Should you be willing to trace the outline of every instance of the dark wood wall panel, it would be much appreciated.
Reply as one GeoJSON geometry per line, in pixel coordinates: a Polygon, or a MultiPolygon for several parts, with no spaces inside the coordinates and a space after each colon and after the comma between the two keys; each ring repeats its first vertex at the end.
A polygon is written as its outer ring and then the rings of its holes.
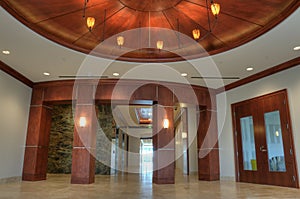
{"type": "Polygon", "coordinates": [[[25,153],[25,157],[24,162],[22,179],[26,181],[34,181],[45,180],[46,178],[47,163],[48,155],[48,147],[26,147],[25,153]]]}
{"type": "Polygon", "coordinates": [[[209,110],[201,110],[200,115],[200,124],[198,128],[198,134],[197,132],[198,140],[198,151],[199,157],[198,162],[199,180],[209,180],[207,181],[215,180],[219,180],[219,153],[218,140],[217,117],[217,112],[214,110],[209,110]],[[202,122],[205,125],[201,125],[202,122]]]}
{"type": "Polygon", "coordinates": [[[49,136],[51,124],[51,112],[49,108],[41,105],[33,105],[30,109],[28,128],[26,141],[24,161],[23,174],[23,180],[27,180],[31,181],[42,180],[46,179],[47,164],[48,154],[49,136]]]}
{"type": "Polygon", "coordinates": [[[94,86],[87,84],[76,84],[76,91],[77,95],[75,108],[74,121],[75,121],[74,126],[73,146],[72,155],[73,153],[72,162],[72,166],[71,183],[76,184],[88,184],[94,182],[95,170],[95,152],[96,144],[97,118],[96,111],[94,101],[94,86]],[[79,123],[80,117],[84,117],[86,120],[86,124],[84,127],[80,127],[79,123]]]}
{"type": "Polygon", "coordinates": [[[144,83],[139,85],[138,84],[137,88],[131,96],[131,99],[132,101],[137,100],[152,100],[157,101],[157,86],[159,85],[148,83],[150,84],[144,83]]]}
{"type": "Polygon", "coordinates": [[[111,100],[112,92],[114,88],[115,85],[113,84],[100,84],[100,82],[97,86],[95,97],[95,99],[103,101],[109,101],[111,100]]]}
{"type": "Polygon", "coordinates": [[[176,85],[171,87],[173,89],[174,95],[174,103],[180,102],[181,103],[197,104],[198,99],[197,94],[194,88],[195,87],[193,87],[189,85],[176,85]]]}
{"type": "Polygon", "coordinates": [[[91,152],[85,148],[73,148],[72,153],[72,168],[71,183],[74,184],[90,184],[94,182],[95,178],[95,159],[93,155],[91,155],[91,152]]]}
{"type": "MultiPolygon", "coordinates": [[[[71,85],[64,85],[62,86],[57,86],[49,87],[45,88],[44,95],[44,102],[63,101],[71,100],[73,95],[73,86],[71,85]]],[[[76,94],[75,91],[74,94],[76,94]]]]}
{"type": "MultiPolygon", "coordinates": [[[[95,145],[94,140],[94,133],[96,128],[95,107],[95,103],[112,102],[117,104],[128,103],[133,103],[136,101],[148,100],[153,102],[157,108],[153,109],[158,113],[154,123],[153,122],[154,133],[153,137],[154,147],[158,152],[155,156],[154,164],[160,165],[168,158],[175,158],[174,135],[173,110],[175,103],[187,103],[194,104],[201,107],[204,111],[200,118],[200,126],[198,130],[198,149],[201,145],[206,135],[209,135],[208,144],[217,136],[215,92],[203,87],[172,83],[153,81],[146,81],[106,79],[104,80],[78,80],[58,81],[38,83],[34,85],[33,89],[27,137],[27,145],[25,151],[25,157],[23,175],[23,180],[42,180],[46,178],[47,161],[48,151],[43,147],[48,147],[50,126],[51,122],[51,104],[62,103],[69,103],[73,102],[75,106],[75,123],[72,165],[72,173],[71,182],[78,184],[94,183],[95,166],[94,151],[95,145]],[[83,129],[78,126],[78,121],[81,116],[87,117],[87,126],[83,129]],[[168,118],[171,126],[167,129],[161,128],[163,118],[168,118]],[[164,146],[168,144],[168,150],[164,150],[164,146]],[[117,93],[112,95],[113,91],[117,93]]],[[[204,180],[215,180],[219,179],[219,157],[218,144],[216,143],[204,158],[199,159],[199,179],[204,180]]],[[[175,167],[175,162],[169,164],[153,173],[153,182],[160,184],[169,183],[174,183],[175,167]]]]}
{"type": "Polygon", "coordinates": [[[63,81],[59,81],[36,83],[34,86],[35,90],[44,89],[45,95],[44,93],[43,101],[53,101],[68,100],[72,100],[73,93],[73,89],[74,85],[93,85],[95,90],[95,100],[105,101],[105,100],[126,100],[130,99],[135,100],[152,100],[157,101],[157,85],[161,88],[164,87],[174,92],[174,101],[176,98],[180,98],[180,102],[187,103],[196,103],[191,98],[194,94],[198,100],[199,105],[207,106],[210,107],[211,102],[210,95],[214,96],[216,92],[213,89],[209,90],[207,88],[199,86],[194,86],[182,84],[165,82],[154,81],[132,80],[123,80],[120,82],[115,79],[106,79],[97,81],[93,80],[83,80],[74,82],[74,80],[63,81]],[[113,99],[112,98],[112,93],[118,91],[116,96],[115,94],[113,99]],[[178,93],[178,96],[175,94],[178,93]]]}
{"type": "Polygon", "coordinates": [[[96,109],[95,105],[92,104],[88,105],[87,104],[83,105],[77,104],[75,109],[74,122],[75,120],[74,127],[74,141],[73,146],[76,147],[95,147],[95,140],[96,132],[95,134],[96,128],[93,126],[97,124],[97,120],[96,109]],[[84,127],[80,127],[78,122],[80,117],[85,117],[87,121],[86,126],[84,127]]]}
{"type": "Polygon", "coordinates": [[[160,85],[159,84],[157,93],[158,99],[158,104],[160,105],[169,106],[173,106],[174,104],[174,95],[172,90],[170,90],[170,88],[164,86],[164,85],[160,85]]]}
{"type": "MultiPolygon", "coordinates": [[[[153,146],[154,150],[153,157],[153,183],[160,184],[175,184],[175,142],[174,136],[175,136],[174,128],[174,124],[173,117],[174,119],[173,111],[173,107],[161,105],[159,100],[159,104],[153,105],[153,146]],[[169,122],[169,128],[163,128],[163,120],[168,118],[169,122]]],[[[169,91],[169,101],[171,101],[170,99],[172,92],[169,91]]],[[[167,103],[164,98],[163,103],[167,103]]]]}
{"type": "Polygon", "coordinates": [[[43,105],[44,97],[44,88],[42,88],[34,87],[32,91],[31,105],[43,105]]]}

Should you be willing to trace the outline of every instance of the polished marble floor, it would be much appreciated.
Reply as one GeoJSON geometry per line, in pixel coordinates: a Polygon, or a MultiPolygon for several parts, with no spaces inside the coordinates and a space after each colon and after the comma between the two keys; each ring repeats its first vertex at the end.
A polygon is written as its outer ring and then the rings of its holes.
{"type": "Polygon", "coordinates": [[[160,185],[152,184],[151,179],[151,175],[126,174],[115,176],[97,176],[95,184],[87,185],[78,185],[70,184],[70,175],[49,175],[47,181],[35,182],[23,182],[0,184],[0,199],[75,199],[141,199],[153,198],[158,199],[187,199],[191,198],[204,199],[262,199],[266,198],[269,199],[278,198],[282,199],[291,198],[300,198],[300,189],[289,188],[241,183],[237,183],[229,181],[206,182],[202,181],[198,181],[196,176],[185,177],[181,176],[176,176],[176,185],[160,185]]]}

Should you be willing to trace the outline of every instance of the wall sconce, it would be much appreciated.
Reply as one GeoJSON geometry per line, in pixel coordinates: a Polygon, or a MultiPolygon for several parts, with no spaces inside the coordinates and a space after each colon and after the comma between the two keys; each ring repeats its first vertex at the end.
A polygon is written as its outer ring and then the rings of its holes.
{"type": "Polygon", "coordinates": [[[79,126],[81,127],[85,127],[87,122],[86,119],[86,117],[80,117],[79,122],[79,126]]]}
{"type": "Polygon", "coordinates": [[[169,120],[168,119],[164,119],[163,122],[163,128],[166,128],[164,129],[169,128],[169,120]]]}

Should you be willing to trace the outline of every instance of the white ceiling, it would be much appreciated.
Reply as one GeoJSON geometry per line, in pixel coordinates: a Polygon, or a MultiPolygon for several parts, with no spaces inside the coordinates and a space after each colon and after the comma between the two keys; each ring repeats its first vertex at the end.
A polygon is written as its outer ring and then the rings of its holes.
{"type": "Polygon", "coordinates": [[[50,41],[29,29],[14,18],[1,7],[0,10],[0,50],[8,50],[12,53],[9,55],[0,54],[0,59],[5,63],[19,72],[34,82],[38,82],[62,79],[58,76],[67,75],[89,75],[96,76],[105,75],[113,78],[112,73],[116,72],[120,73],[120,78],[162,80],[167,81],[188,83],[217,88],[237,80],[209,80],[191,79],[190,76],[199,76],[199,72],[204,76],[231,76],[244,78],[297,57],[300,55],[300,51],[293,51],[293,48],[300,45],[300,10],[299,8],[290,16],[284,21],[268,32],[254,40],[244,45],[223,53],[209,57],[192,60],[188,62],[167,63],[161,64],[129,63],[117,61],[113,61],[86,55],[66,48],[50,41]],[[253,71],[247,72],[245,69],[249,66],[255,67],[253,71]],[[183,72],[188,73],[188,77],[183,79],[180,75],[183,72]],[[42,72],[50,72],[51,76],[44,76],[42,72]]]}
{"type": "MultiPolygon", "coordinates": [[[[118,105],[114,107],[112,111],[113,117],[117,126],[123,130],[123,132],[124,132],[133,137],[146,138],[152,137],[153,134],[152,129],[152,124],[139,124],[138,120],[135,114],[135,110],[133,109],[138,108],[145,107],[149,108],[149,106],[144,106],[122,105],[118,105]]],[[[180,117],[182,113],[182,111],[180,107],[183,107],[187,105],[185,104],[178,104],[178,106],[174,111],[174,122],[176,122],[180,117]]]]}
{"type": "Polygon", "coordinates": [[[130,109],[133,109],[141,106],[118,105],[113,109],[112,114],[113,112],[113,117],[117,126],[119,126],[123,131],[131,136],[136,137],[143,138],[152,137],[152,125],[143,125],[139,124],[135,115],[132,115],[130,109]]]}

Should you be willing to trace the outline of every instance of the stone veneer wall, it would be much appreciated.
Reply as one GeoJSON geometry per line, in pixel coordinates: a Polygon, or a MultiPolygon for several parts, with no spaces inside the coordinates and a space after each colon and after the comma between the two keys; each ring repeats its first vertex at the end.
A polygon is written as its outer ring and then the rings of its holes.
{"type": "Polygon", "coordinates": [[[48,155],[48,173],[71,173],[72,157],[73,136],[74,130],[74,124],[72,112],[72,105],[54,105],[52,112],[52,119],[50,135],[50,139],[48,155]]]}
{"type": "MultiPolygon", "coordinates": [[[[74,124],[72,112],[72,105],[54,105],[52,112],[52,122],[51,127],[49,148],[48,159],[48,173],[64,173],[66,174],[71,173],[72,161],[72,150],[73,140],[74,124]]],[[[111,140],[114,135],[112,110],[110,105],[98,105],[97,108],[98,121],[102,128],[99,127],[96,135],[97,139],[96,144],[97,142],[96,149],[97,153],[96,158],[96,174],[109,175],[110,173],[110,166],[109,168],[111,157],[111,140]],[[101,163],[104,162],[105,164],[101,163]]]]}
{"type": "Polygon", "coordinates": [[[97,105],[98,111],[98,117],[99,125],[96,137],[97,137],[96,146],[96,174],[109,175],[111,170],[110,166],[108,165],[111,165],[111,154],[112,138],[115,137],[114,132],[114,121],[112,113],[112,110],[110,105],[99,105],[98,107],[97,105]]]}

